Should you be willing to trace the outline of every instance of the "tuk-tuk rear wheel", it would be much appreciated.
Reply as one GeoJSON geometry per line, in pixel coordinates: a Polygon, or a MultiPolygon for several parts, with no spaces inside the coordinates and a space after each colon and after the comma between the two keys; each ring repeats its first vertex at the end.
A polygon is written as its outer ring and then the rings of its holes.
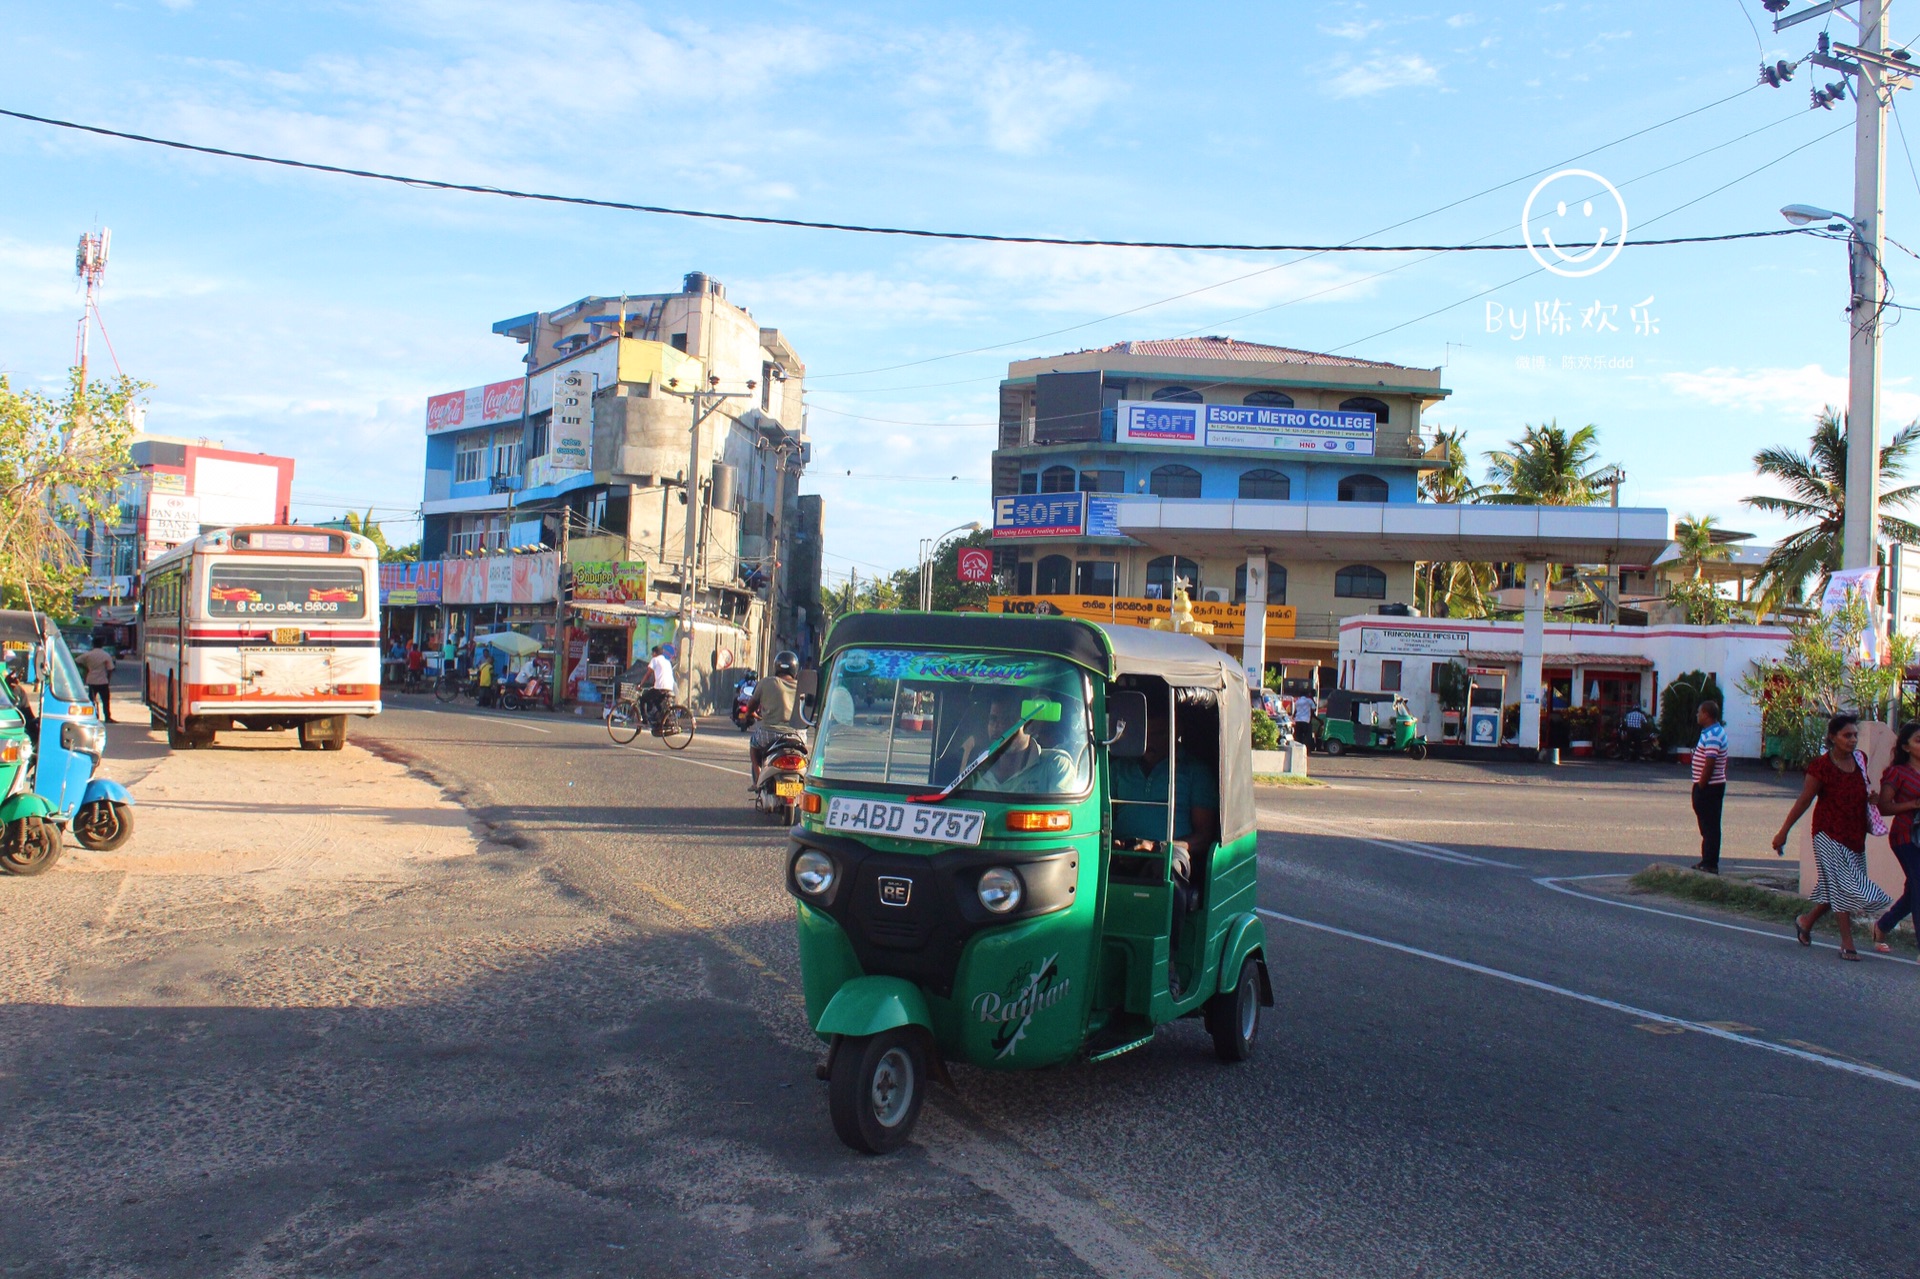
{"type": "Polygon", "coordinates": [[[1331,757],[1337,757],[1343,754],[1346,748],[1345,743],[1337,738],[1328,738],[1323,745],[1324,753],[1331,757]]]}
{"type": "Polygon", "coordinates": [[[29,876],[41,874],[58,860],[63,848],[60,826],[37,817],[25,817],[9,825],[0,846],[0,869],[14,875],[29,876]]]}
{"type": "Polygon", "coordinates": [[[923,1103],[928,1070],[925,1032],[909,1025],[869,1036],[843,1038],[834,1048],[828,1082],[830,1111],[836,1134],[852,1149],[869,1154],[887,1154],[907,1141],[923,1103]]]}
{"type": "Polygon", "coordinates": [[[1223,1062],[1234,1063],[1243,1062],[1252,1056],[1258,1033],[1261,993],[1258,961],[1250,954],[1243,962],[1235,989],[1212,996],[1204,1006],[1204,1022],[1213,1039],[1217,1055],[1223,1062]]]}

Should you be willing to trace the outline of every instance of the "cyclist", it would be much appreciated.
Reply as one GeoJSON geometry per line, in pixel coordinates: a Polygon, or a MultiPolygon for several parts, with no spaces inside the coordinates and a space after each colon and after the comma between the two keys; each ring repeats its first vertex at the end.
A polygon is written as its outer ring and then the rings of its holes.
{"type": "Polygon", "coordinates": [[[775,655],[772,676],[760,682],[748,704],[748,710],[756,716],[750,736],[751,771],[756,779],[768,749],[781,736],[796,733],[804,735],[807,726],[800,713],[800,695],[797,684],[798,658],[793,652],[783,650],[775,655]]]}
{"type": "Polygon", "coordinates": [[[643,722],[657,725],[660,715],[672,698],[676,685],[672,663],[665,655],[663,646],[655,645],[652,649],[647,668],[651,683],[641,695],[640,708],[643,722]]]}

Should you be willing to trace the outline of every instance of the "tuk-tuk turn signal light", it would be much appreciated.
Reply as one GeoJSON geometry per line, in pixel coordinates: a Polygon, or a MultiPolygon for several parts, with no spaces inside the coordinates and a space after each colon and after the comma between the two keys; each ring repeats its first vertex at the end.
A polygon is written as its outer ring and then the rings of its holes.
{"type": "Polygon", "coordinates": [[[18,763],[24,755],[24,743],[17,741],[9,741],[0,747],[0,762],[9,763],[18,763]]]}
{"type": "Polygon", "coordinates": [[[809,790],[803,793],[801,804],[802,810],[809,814],[817,814],[821,812],[823,807],[821,795],[817,792],[809,790]]]}
{"type": "Polygon", "coordinates": [[[1006,813],[1005,824],[1008,830],[1019,832],[1048,832],[1069,830],[1072,824],[1071,813],[1067,810],[1014,810],[1006,813]]]}

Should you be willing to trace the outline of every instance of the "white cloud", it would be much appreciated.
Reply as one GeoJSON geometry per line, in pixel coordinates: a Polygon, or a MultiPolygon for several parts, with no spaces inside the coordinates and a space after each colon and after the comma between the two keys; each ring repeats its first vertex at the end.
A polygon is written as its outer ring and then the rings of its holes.
{"type": "Polygon", "coordinates": [[[1076,55],[1053,51],[1035,52],[1024,35],[994,31],[981,35],[947,31],[901,42],[915,68],[900,85],[900,95],[925,130],[949,135],[979,133],[993,149],[1012,154],[1030,154],[1044,149],[1061,133],[1080,124],[1117,93],[1119,84],[1076,55]]]}
{"type": "Polygon", "coordinates": [[[1447,26],[1454,29],[1459,29],[1477,23],[1479,20],[1475,14],[1470,12],[1463,12],[1448,16],[1445,20],[1447,26]]]}
{"type": "Polygon", "coordinates": [[[1322,26],[1318,28],[1321,34],[1335,38],[1357,40],[1363,39],[1384,28],[1386,24],[1382,21],[1377,20],[1351,20],[1332,26],[1322,26]]]}
{"type": "Polygon", "coordinates": [[[1347,67],[1334,77],[1332,84],[1334,95],[1341,98],[1367,96],[1395,89],[1436,86],[1440,83],[1439,71],[1423,57],[1417,54],[1398,54],[1375,57],[1362,64],[1347,67]]]}
{"type": "MultiPolygon", "coordinates": [[[[1660,380],[1675,393],[1726,408],[1744,412],[1784,416],[1809,423],[1813,415],[1828,406],[1844,408],[1848,400],[1847,379],[1814,363],[1795,368],[1761,368],[1711,367],[1695,372],[1665,373],[1660,380]]],[[[1882,414],[1886,422],[1903,422],[1920,416],[1920,394],[1898,389],[1899,381],[1882,385],[1882,414]]]]}

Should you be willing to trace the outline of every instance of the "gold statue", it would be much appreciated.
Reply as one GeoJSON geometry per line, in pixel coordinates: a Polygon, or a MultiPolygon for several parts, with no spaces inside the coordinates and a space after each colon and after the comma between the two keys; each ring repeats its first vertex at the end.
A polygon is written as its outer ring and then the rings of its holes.
{"type": "Polygon", "coordinates": [[[1200,635],[1210,635],[1214,633],[1214,625],[1196,621],[1193,615],[1192,606],[1185,579],[1174,579],[1169,618],[1153,618],[1149,627],[1157,630],[1200,635]]]}

